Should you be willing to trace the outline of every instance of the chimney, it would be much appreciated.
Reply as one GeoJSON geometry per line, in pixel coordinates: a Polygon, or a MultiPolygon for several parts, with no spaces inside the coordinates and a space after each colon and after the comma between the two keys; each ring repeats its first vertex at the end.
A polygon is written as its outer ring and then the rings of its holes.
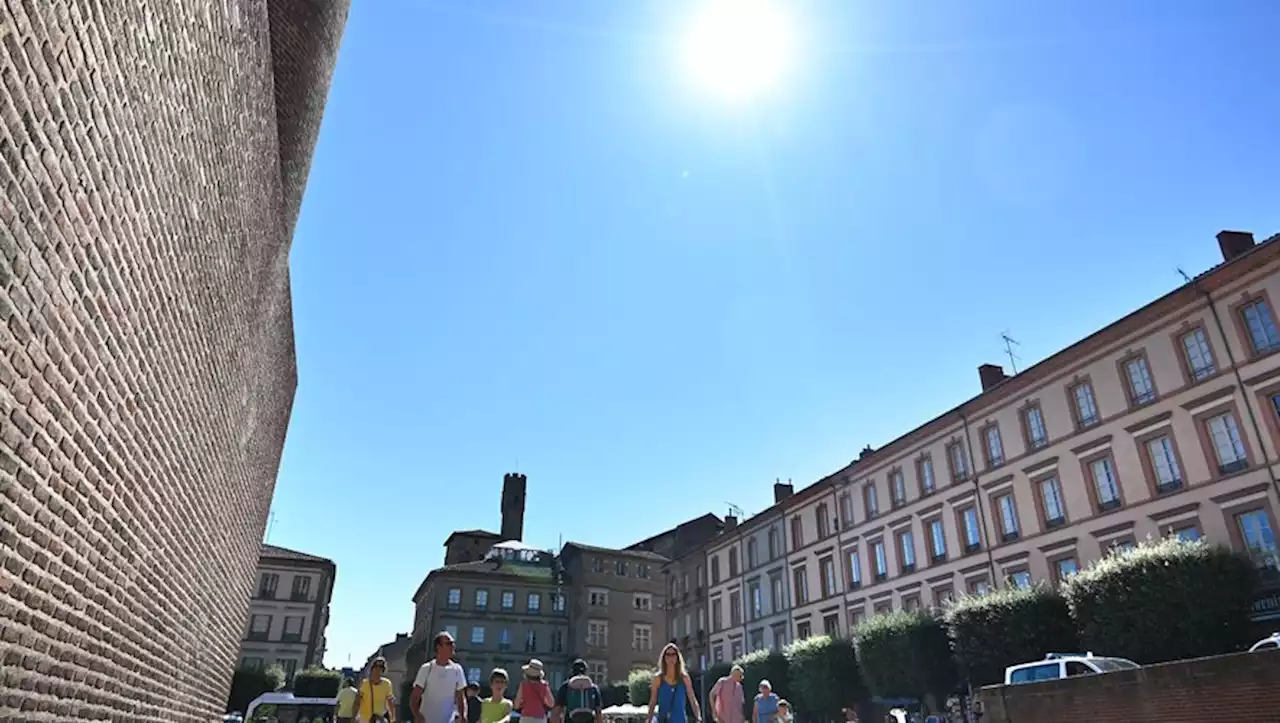
{"type": "Polygon", "coordinates": [[[501,541],[522,541],[523,525],[527,479],[525,475],[517,473],[510,473],[504,475],[501,503],[501,528],[500,533],[501,541]]]}
{"type": "Polygon", "coordinates": [[[978,368],[983,393],[989,390],[1008,378],[1001,366],[992,364],[982,364],[978,368]]]}
{"type": "Polygon", "coordinates": [[[794,493],[794,488],[790,481],[787,483],[783,483],[779,480],[775,482],[773,489],[775,503],[780,503],[792,496],[794,493]]]}
{"type": "Polygon", "coordinates": [[[1249,251],[1255,246],[1255,241],[1252,233],[1238,231],[1224,230],[1217,233],[1217,238],[1224,262],[1229,262],[1249,251]]]}
{"type": "Polygon", "coordinates": [[[728,531],[734,528],[738,525],[739,521],[737,516],[732,515],[727,515],[724,519],[724,530],[728,531]]]}

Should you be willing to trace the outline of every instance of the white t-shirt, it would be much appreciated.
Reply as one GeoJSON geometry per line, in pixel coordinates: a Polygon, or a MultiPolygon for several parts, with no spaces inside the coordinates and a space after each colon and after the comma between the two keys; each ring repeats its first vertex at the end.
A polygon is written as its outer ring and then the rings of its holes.
{"type": "Polygon", "coordinates": [[[460,664],[452,661],[445,665],[438,664],[434,661],[430,661],[420,667],[414,682],[414,686],[423,690],[419,711],[424,715],[426,723],[451,723],[456,712],[455,697],[457,691],[464,690],[467,684],[464,670],[460,664]]]}

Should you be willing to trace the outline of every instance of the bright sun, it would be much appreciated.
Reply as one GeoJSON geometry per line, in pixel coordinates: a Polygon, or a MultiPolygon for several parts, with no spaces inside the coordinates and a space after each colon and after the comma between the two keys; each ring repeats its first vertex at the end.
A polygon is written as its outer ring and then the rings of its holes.
{"type": "Polygon", "coordinates": [[[704,6],[694,21],[685,39],[684,54],[685,69],[702,89],[737,100],[754,97],[777,85],[785,74],[791,59],[791,32],[785,14],[780,11],[778,3],[770,0],[705,0],[704,6]]]}

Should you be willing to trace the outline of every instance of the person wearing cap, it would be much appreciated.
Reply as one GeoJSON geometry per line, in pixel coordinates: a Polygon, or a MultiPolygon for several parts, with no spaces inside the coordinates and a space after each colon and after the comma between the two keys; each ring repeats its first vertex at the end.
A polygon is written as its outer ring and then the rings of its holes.
{"type": "Polygon", "coordinates": [[[555,718],[560,723],[603,723],[603,702],[600,690],[587,673],[588,665],[583,659],[575,659],[571,665],[571,678],[560,686],[555,698],[555,718]]]}
{"type": "Polygon", "coordinates": [[[549,713],[554,706],[554,699],[550,686],[545,679],[544,667],[541,661],[535,658],[522,667],[524,678],[518,687],[514,701],[514,709],[519,715],[522,723],[545,723],[549,713]]]}
{"type": "Polygon", "coordinates": [[[465,690],[467,708],[467,723],[479,723],[481,714],[481,699],[479,698],[480,688],[479,683],[475,682],[469,682],[465,690]]]}
{"type": "Polygon", "coordinates": [[[774,693],[770,682],[766,679],[761,681],[759,685],[759,694],[754,698],[752,723],[775,723],[779,710],[779,697],[774,693]]]}
{"type": "Polygon", "coordinates": [[[743,667],[735,664],[728,675],[721,678],[714,684],[709,694],[710,705],[717,723],[743,723],[745,700],[742,684],[744,673],[743,667]]]}
{"type": "Polygon", "coordinates": [[[357,717],[366,723],[395,723],[394,714],[394,688],[390,679],[383,677],[386,667],[386,659],[380,656],[372,661],[368,677],[361,684],[356,695],[354,707],[357,717]]]}
{"type": "Polygon", "coordinates": [[[416,723],[467,723],[467,702],[465,690],[468,685],[463,667],[451,659],[455,645],[453,637],[447,632],[440,632],[433,640],[434,657],[418,669],[410,699],[410,707],[416,723]]]}

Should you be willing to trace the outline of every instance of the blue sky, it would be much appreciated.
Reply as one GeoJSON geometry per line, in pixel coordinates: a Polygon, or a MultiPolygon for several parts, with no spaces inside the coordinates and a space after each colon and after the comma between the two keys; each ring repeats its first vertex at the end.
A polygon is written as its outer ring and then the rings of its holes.
{"type": "Polygon", "coordinates": [[[689,82],[677,51],[697,2],[670,0],[520,2],[381,0],[353,5],[292,254],[299,387],[275,499],[270,542],[332,557],[338,564],[328,664],[361,661],[375,646],[412,626],[411,594],[427,572],[443,562],[443,539],[454,529],[497,528],[501,475],[518,470],[530,476],[526,542],[550,548],[563,538],[621,546],[731,502],[753,512],[768,506],[775,477],[805,485],[976,393],[980,362],[1004,363],[1000,332],[1018,338],[1023,365],[1037,361],[1178,285],[1177,266],[1194,274],[1218,262],[1217,230],[1280,231],[1280,95],[1275,92],[1274,32],[1280,9],[1274,2],[873,2],[791,0],[786,6],[795,40],[790,71],[772,91],[741,102],[700,91],[689,82]]]}

